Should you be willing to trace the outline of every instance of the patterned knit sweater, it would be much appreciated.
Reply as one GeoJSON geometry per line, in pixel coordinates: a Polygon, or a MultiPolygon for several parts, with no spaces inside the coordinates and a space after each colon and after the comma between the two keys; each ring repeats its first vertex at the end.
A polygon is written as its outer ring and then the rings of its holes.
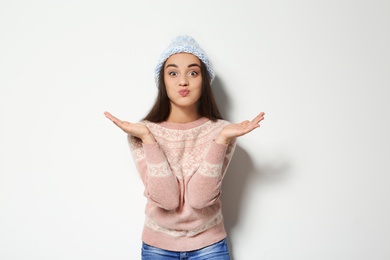
{"type": "Polygon", "coordinates": [[[192,251],[210,245],[225,238],[226,234],[223,222],[220,197],[222,180],[233,154],[235,146],[235,140],[228,145],[219,144],[213,141],[224,126],[229,125],[228,121],[220,120],[213,122],[206,118],[201,118],[195,121],[183,124],[163,122],[159,123],[143,122],[149,129],[158,143],[152,144],[143,144],[140,139],[130,136],[128,138],[133,157],[145,187],[144,195],[147,199],[145,214],[146,215],[142,238],[145,243],[162,249],[174,251],[192,251]]]}

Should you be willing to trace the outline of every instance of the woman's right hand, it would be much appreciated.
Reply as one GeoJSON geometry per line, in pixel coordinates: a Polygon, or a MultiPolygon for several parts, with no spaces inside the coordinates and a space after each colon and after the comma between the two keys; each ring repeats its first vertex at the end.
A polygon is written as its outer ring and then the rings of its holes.
{"type": "Polygon", "coordinates": [[[140,123],[132,123],[125,121],[123,121],[117,118],[108,112],[104,112],[104,115],[127,134],[137,137],[141,139],[143,143],[147,144],[156,143],[155,139],[153,135],[148,128],[144,124],[140,123]]]}

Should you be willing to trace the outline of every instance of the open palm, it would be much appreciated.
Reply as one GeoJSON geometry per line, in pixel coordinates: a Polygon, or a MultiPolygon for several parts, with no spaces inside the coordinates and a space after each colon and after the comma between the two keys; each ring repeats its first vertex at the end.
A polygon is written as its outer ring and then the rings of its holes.
{"type": "Polygon", "coordinates": [[[147,136],[150,135],[150,131],[144,124],[140,123],[132,123],[125,121],[123,121],[117,118],[108,112],[104,112],[104,115],[109,119],[116,125],[126,133],[133,136],[143,139],[147,136]]]}
{"type": "Polygon", "coordinates": [[[220,142],[227,142],[232,139],[246,134],[259,127],[260,127],[260,123],[264,118],[264,112],[261,112],[260,114],[255,117],[252,121],[246,120],[240,123],[236,124],[230,124],[224,127],[219,134],[217,138],[218,139],[222,141],[220,142]]]}

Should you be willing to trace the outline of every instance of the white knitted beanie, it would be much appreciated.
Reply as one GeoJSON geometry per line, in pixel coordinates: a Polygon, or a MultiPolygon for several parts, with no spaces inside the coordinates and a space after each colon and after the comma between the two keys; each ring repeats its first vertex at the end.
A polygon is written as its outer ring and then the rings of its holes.
{"type": "Polygon", "coordinates": [[[155,69],[155,81],[157,88],[159,83],[159,75],[162,67],[165,62],[171,55],[179,53],[189,53],[194,55],[198,57],[205,65],[207,69],[208,73],[210,77],[210,84],[212,83],[215,77],[215,73],[211,67],[210,63],[204,52],[193,38],[189,36],[183,35],[184,36],[179,36],[173,39],[171,43],[161,56],[155,69]]]}

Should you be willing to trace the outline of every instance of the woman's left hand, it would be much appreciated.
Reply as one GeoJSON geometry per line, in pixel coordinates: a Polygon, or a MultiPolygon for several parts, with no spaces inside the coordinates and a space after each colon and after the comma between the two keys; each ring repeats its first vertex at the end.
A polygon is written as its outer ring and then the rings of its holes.
{"type": "Polygon", "coordinates": [[[224,127],[219,134],[215,140],[215,142],[222,144],[226,144],[230,142],[232,139],[237,137],[242,136],[250,132],[259,127],[260,127],[260,123],[264,118],[265,113],[261,112],[260,114],[255,117],[252,121],[247,120],[242,122],[238,124],[230,124],[224,127]]]}

